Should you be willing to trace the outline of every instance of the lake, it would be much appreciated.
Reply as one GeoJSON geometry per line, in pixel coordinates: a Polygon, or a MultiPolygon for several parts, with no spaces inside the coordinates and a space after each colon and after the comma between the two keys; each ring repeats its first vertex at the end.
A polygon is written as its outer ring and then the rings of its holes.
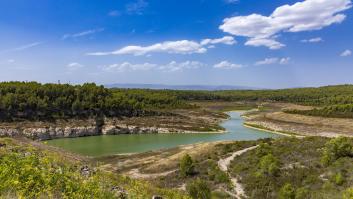
{"type": "Polygon", "coordinates": [[[100,156],[116,154],[129,153],[143,152],[165,148],[169,148],[176,147],[180,145],[195,144],[193,143],[231,140],[255,140],[263,138],[271,138],[278,137],[279,135],[270,133],[263,131],[247,128],[243,126],[243,119],[241,116],[241,112],[235,111],[226,113],[230,115],[229,120],[225,121],[220,125],[226,129],[227,133],[220,133],[208,134],[204,133],[198,134],[144,134],[110,135],[95,136],[74,138],[68,138],[56,139],[47,141],[48,144],[54,146],[62,148],[79,154],[91,156],[100,156]]]}

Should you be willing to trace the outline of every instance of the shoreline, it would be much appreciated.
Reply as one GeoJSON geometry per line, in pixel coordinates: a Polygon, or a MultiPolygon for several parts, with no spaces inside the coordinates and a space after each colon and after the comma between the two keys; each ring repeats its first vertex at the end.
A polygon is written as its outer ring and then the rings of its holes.
{"type": "Polygon", "coordinates": [[[271,133],[285,136],[290,137],[294,136],[292,137],[302,138],[307,136],[302,135],[298,135],[293,133],[294,134],[290,133],[285,133],[269,129],[268,129],[264,127],[263,128],[259,127],[255,127],[250,124],[249,124],[245,122],[243,124],[244,127],[257,130],[271,133]]]}

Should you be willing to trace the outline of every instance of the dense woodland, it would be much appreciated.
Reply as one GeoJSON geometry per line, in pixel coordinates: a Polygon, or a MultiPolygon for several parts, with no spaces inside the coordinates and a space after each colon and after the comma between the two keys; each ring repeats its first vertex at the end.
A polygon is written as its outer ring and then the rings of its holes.
{"type": "Polygon", "coordinates": [[[192,101],[253,101],[287,102],[306,105],[318,106],[319,108],[309,111],[304,111],[290,110],[287,112],[330,117],[353,117],[353,85],[325,86],[327,87],[311,88],[283,89],[279,90],[245,90],[223,91],[187,91],[165,90],[133,89],[109,89],[90,83],[80,85],[58,84],[42,84],[34,82],[4,82],[0,84],[0,120],[11,120],[15,118],[21,118],[38,120],[39,119],[47,119],[81,117],[108,116],[108,117],[129,116],[141,116],[149,114],[159,114],[160,109],[192,108],[195,107],[189,103],[192,101]]]}

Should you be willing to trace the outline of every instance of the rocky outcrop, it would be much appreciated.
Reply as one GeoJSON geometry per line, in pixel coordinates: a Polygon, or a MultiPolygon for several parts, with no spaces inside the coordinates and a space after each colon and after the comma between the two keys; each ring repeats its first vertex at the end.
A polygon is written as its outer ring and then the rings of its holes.
{"type": "Polygon", "coordinates": [[[91,126],[87,127],[59,127],[37,128],[15,128],[17,129],[11,128],[0,128],[0,136],[4,137],[5,136],[11,137],[22,136],[32,139],[37,140],[46,140],[60,138],[79,137],[86,136],[99,135],[100,133],[100,129],[94,126],[91,126]]]}
{"type": "Polygon", "coordinates": [[[22,128],[0,127],[0,137],[10,137],[23,136],[31,139],[38,140],[47,140],[61,138],[68,138],[88,136],[103,135],[133,134],[141,134],[164,133],[185,133],[185,131],[173,129],[153,127],[144,127],[134,126],[123,124],[118,124],[114,125],[108,124],[107,125],[97,126],[77,126],[57,127],[53,125],[49,127],[24,127],[22,128]]]}

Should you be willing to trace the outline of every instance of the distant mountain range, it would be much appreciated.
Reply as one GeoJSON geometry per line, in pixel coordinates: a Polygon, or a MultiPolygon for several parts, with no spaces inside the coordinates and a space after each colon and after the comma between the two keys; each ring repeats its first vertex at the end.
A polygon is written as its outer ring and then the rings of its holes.
{"type": "Polygon", "coordinates": [[[142,89],[160,89],[181,90],[208,90],[212,91],[217,90],[255,90],[260,88],[249,87],[243,86],[222,85],[175,85],[155,84],[123,84],[117,83],[119,84],[111,84],[105,85],[105,87],[110,88],[121,88],[142,89]]]}

